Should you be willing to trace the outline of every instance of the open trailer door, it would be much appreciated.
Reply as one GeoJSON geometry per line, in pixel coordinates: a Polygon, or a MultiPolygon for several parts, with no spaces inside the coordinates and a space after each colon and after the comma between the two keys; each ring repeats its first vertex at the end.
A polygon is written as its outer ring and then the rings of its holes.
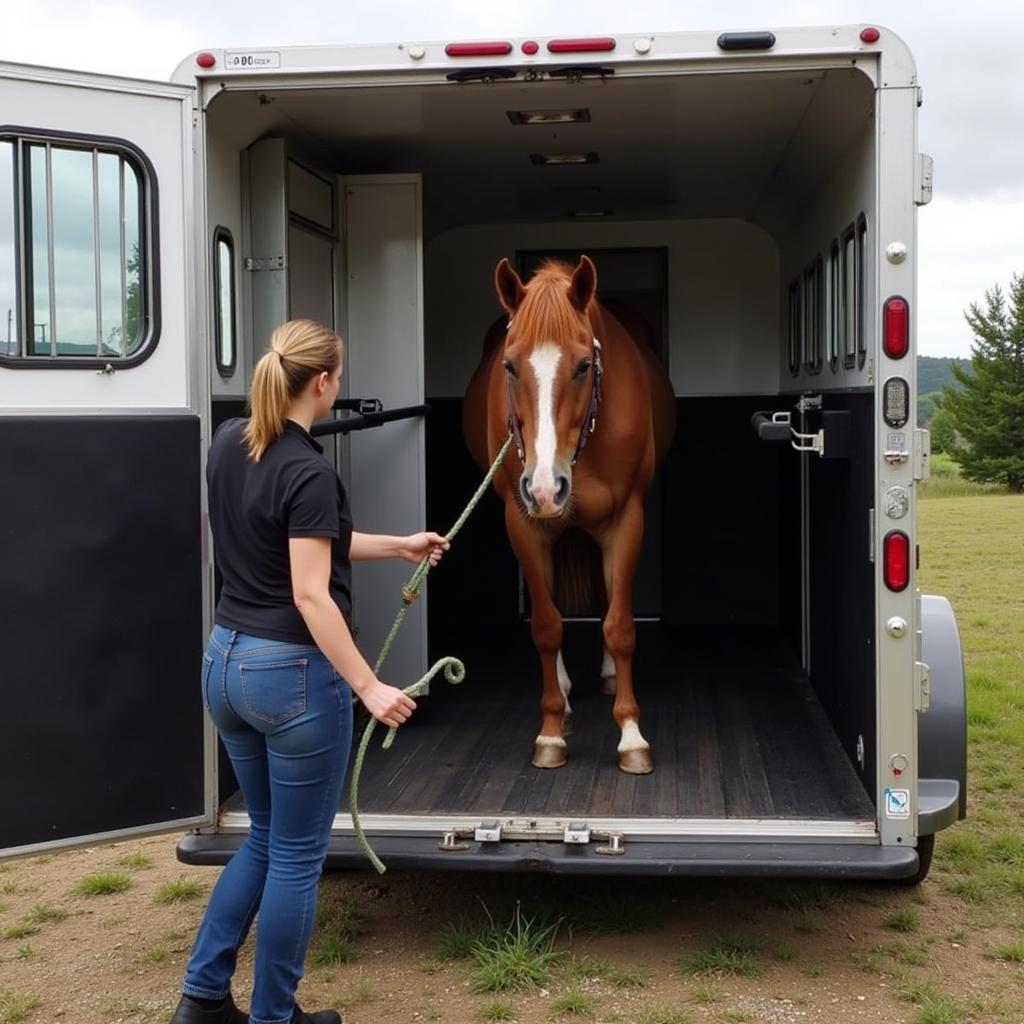
{"type": "Polygon", "coordinates": [[[196,261],[192,236],[192,90],[186,87],[0,63],[0,339],[0,652],[5,728],[0,753],[0,852],[17,853],[207,823],[213,806],[205,766],[213,764],[213,737],[205,726],[198,679],[206,588],[201,522],[202,458],[207,386],[191,273],[196,261]]]}

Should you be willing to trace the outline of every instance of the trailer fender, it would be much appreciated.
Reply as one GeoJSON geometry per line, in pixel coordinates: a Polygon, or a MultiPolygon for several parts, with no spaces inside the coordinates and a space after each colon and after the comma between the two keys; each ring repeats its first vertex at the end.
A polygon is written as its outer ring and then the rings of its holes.
{"type": "Polygon", "coordinates": [[[930,707],[918,720],[919,795],[918,835],[930,835],[966,817],[967,729],[965,677],[960,639],[954,613],[948,600],[943,596],[921,595],[922,659],[930,668],[930,707]]]}

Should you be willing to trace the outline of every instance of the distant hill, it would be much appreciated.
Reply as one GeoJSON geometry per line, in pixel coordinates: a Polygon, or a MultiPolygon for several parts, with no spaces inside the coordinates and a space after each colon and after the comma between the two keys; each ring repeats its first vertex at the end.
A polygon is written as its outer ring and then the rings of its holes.
{"type": "Polygon", "coordinates": [[[917,363],[918,385],[918,395],[924,395],[941,391],[943,384],[955,385],[951,367],[955,363],[968,370],[970,366],[970,360],[965,358],[919,356],[917,363]]]}

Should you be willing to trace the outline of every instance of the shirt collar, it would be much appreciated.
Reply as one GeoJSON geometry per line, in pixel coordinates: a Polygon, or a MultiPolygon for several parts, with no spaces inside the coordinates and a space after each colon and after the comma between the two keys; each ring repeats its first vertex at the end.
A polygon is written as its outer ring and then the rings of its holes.
{"type": "Polygon", "coordinates": [[[315,449],[318,453],[323,454],[324,450],[323,446],[308,432],[301,425],[290,419],[285,419],[284,432],[295,435],[300,438],[311,447],[315,449]]]}

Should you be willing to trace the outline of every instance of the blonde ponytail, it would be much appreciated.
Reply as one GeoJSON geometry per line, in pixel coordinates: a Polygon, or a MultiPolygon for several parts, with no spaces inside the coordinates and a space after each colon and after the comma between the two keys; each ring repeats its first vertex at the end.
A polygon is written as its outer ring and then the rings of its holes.
{"type": "Polygon", "coordinates": [[[310,320],[292,320],[278,327],[272,334],[268,351],[259,359],[254,371],[249,400],[249,421],[244,432],[250,458],[258,462],[269,447],[282,434],[292,403],[311,378],[323,372],[334,373],[342,358],[342,341],[336,333],[320,323],[310,320]]]}

